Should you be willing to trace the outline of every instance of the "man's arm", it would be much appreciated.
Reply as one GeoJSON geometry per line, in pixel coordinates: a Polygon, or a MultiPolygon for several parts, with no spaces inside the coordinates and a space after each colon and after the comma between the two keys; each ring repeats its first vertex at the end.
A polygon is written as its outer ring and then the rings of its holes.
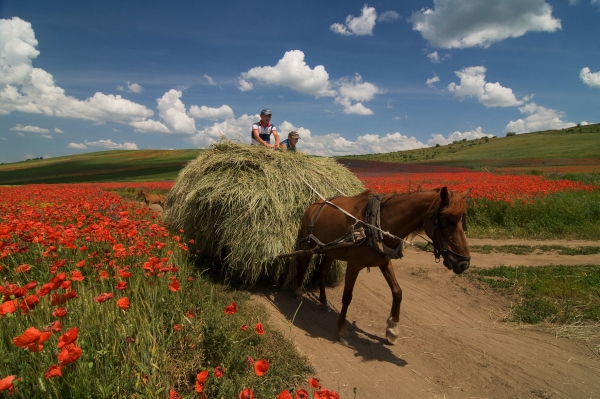
{"type": "Polygon", "coordinates": [[[254,139],[260,143],[264,146],[268,148],[272,148],[272,146],[268,143],[265,142],[260,136],[257,128],[254,128],[253,131],[253,135],[254,139]]]}
{"type": "Polygon", "coordinates": [[[279,146],[279,137],[278,133],[274,127],[272,130],[272,132],[275,138],[275,148],[278,148],[279,146]]]}

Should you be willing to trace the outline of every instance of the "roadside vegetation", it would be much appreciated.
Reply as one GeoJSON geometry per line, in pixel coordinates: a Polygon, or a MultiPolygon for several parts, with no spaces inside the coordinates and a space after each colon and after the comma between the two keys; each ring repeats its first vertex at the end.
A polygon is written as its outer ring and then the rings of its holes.
{"type": "Polygon", "coordinates": [[[471,245],[469,250],[473,253],[482,253],[486,254],[495,253],[508,253],[518,255],[528,255],[535,252],[540,253],[552,252],[561,255],[568,255],[572,256],[583,255],[591,255],[600,253],[600,246],[591,246],[569,247],[558,245],[501,245],[497,246],[491,245],[471,245]]]}

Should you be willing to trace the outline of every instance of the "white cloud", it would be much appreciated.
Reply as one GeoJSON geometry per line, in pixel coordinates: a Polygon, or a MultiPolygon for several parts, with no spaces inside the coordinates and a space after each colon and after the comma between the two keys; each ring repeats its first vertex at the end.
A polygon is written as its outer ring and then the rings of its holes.
{"type": "Polygon", "coordinates": [[[592,73],[589,67],[584,67],[580,72],[580,78],[582,82],[591,87],[596,88],[600,88],[600,72],[596,72],[592,73]]]}
{"type": "Polygon", "coordinates": [[[89,147],[99,147],[107,149],[137,150],[138,148],[136,144],[132,142],[126,142],[121,144],[113,142],[113,141],[109,139],[107,140],[100,140],[92,142],[86,140],[84,143],[70,143],[66,148],[85,149],[89,147]]]}
{"type": "Polygon", "coordinates": [[[523,133],[535,131],[540,131],[554,129],[560,129],[575,126],[575,123],[562,121],[561,119],[565,114],[562,112],[536,105],[536,104],[532,102],[519,108],[519,111],[523,114],[529,114],[526,118],[515,121],[510,121],[505,128],[505,132],[510,132],[523,133]]]}
{"type": "Polygon", "coordinates": [[[38,44],[31,24],[17,17],[7,20],[0,20],[0,49],[3,49],[0,56],[0,115],[7,115],[14,111],[18,111],[26,113],[35,113],[58,117],[82,119],[102,123],[109,121],[127,124],[134,121],[139,121],[151,116],[153,112],[144,106],[125,99],[118,95],[108,95],[98,92],[86,100],[80,100],[66,95],[64,90],[54,84],[53,75],[39,68],[33,68],[32,61],[39,55],[39,51],[35,48],[38,44]]]}
{"type": "Polygon", "coordinates": [[[454,141],[461,141],[464,139],[470,140],[477,139],[484,137],[493,137],[493,134],[487,134],[483,133],[481,127],[477,127],[475,130],[464,132],[456,131],[445,138],[442,134],[432,134],[432,138],[427,141],[428,146],[434,146],[437,144],[444,145],[452,143],[454,141]]]}
{"type": "Polygon", "coordinates": [[[253,89],[253,85],[251,82],[247,82],[247,81],[243,79],[239,79],[238,82],[238,86],[239,90],[243,92],[245,91],[249,91],[253,89]]]}
{"type": "Polygon", "coordinates": [[[135,132],[146,133],[152,132],[163,133],[171,133],[168,127],[162,123],[158,121],[152,120],[143,120],[145,121],[133,122],[130,124],[134,129],[135,132]]]}
{"type": "Polygon", "coordinates": [[[234,118],[234,114],[232,109],[227,105],[223,105],[218,108],[212,108],[204,106],[199,107],[194,105],[189,109],[188,115],[194,118],[220,119],[234,118]]]}
{"type": "Polygon", "coordinates": [[[141,93],[143,90],[142,86],[136,83],[130,83],[128,80],[127,85],[129,93],[130,92],[137,93],[141,93]]]}
{"type": "Polygon", "coordinates": [[[423,9],[414,13],[411,18],[413,29],[420,32],[423,37],[431,46],[441,48],[463,48],[479,46],[486,48],[495,43],[506,39],[519,37],[530,31],[542,31],[553,32],[561,28],[561,21],[552,16],[552,7],[543,0],[434,0],[434,7],[430,9],[423,9]]]}
{"type": "Polygon", "coordinates": [[[15,131],[25,132],[38,133],[48,133],[51,131],[50,130],[36,126],[26,125],[28,126],[22,126],[21,124],[17,124],[17,125],[11,128],[10,129],[10,130],[15,131]]]}
{"type": "Polygon", "coordinates": [[[429,88],[435,88],[435,83],[439,82],[440,80],[440,79],[437,75],[433,74],[435,75],[431,78],[426,80],[426,83],[429,88]]]}
{"type": "Polygon", "coordinates": [[[460,85],[453,82],[448,85],[448,90],[453,93],[462,101],[466,97],[475,97],[483,104],[487,107],[504,107],[521,105],[523,101],[517,99],[511,89],[501,86],[498,82],[494,83],[485,82],[485,78],[486,68],[482,66],[466,67],[454,73],[461,79],[460,85]]]}
{"type": "Polygon", "coordinates": [[[207,79],[208,83],[213,86],[214,86],[218,85],[216,83],[209,75],[205,74],[202,76],[207,79]]]}
{"type": "Polygon", "coordinates": [[[434,52],[427,54],[427,56],[432,63],[438,63],[440,62],[440,58],[437,51],[434,51],[434,52]]]}
{"type": "Polygon", "coordinates": [[[51,139],[54,137],[50,136],[52,135],[42,134],[42,137],[47,139],[51,139]]]}
{"type": "Polygon", "coordinates": [[[214,143],[224,136],[230,139],[239,140],[249,144],[251,136],[251,128],[252,124],[259,121],[260,119],[259,115],[250,115],[244,114],[238,118],[229,118],[222,122],[216,122],[211,126],[206,126],[202,129],[197,131],[194,135],[185,139],[190,143],[199,147],[204,147],[214,143]]]}
{"type": "Polygon", "coordinates": [[[23,137],[24,137],[26,136],[22,133],[18,132],[17,135],[23,137]]]}
{"type": "MultiPolygon", "coordinates": [[[[359,17],[355,17],[352,15],[348,15],[345,22],[345,25],[339,23],[335,23],[330,26],[330,30],[336,33],[348,36],[353,35],[362,36],[367,35],[371,35],[377,19],[377,14],[375,8],[369,7],[365,4],[359,17]]],[[[385,18],[389,18],[389,15],[385,18]]]]}
{"type": "Polygon", "coordinates": [[[353,79],[344,78],[337,81],[335,85],[339,87],[337,91],[339,95],[335,98],[334,102],[344,106],[344,113],[348,114],[367,115],[373,114],[373,111],[363,105],[360,101],[369,101],[373,99],[375,95],[381,92],[379,88],[375,84],[367,82],[362,82],[362,77],[357,73],[353,79]],[[353,105],[351,102],[353,100],[358,102],[353,105]]]}
{"type": "Polygon", "coordinates": [[[57,128],[55,128],[52,130],[56,133],[62,134],[64,133],[61,129],[57,128]]]}
{"type": "Polygon", "coordinates": [[[304,60],[305,56],[303,52],[299,50],[293,50],[285,53],[282,59],[274,66],[255,67],[241,74],[240,85],[240,90],[244,91],[252,88],[252,85],[247,85],[249,79],[254,79],[263,83],[284,86],[305,94],[314,95],[318,97],[323,96],[331,96],[335,93],[330,89],[329,76],[323,65],[318,65],[311,69],[304,60]]]}
{"type": "Polygon", "coordinates": [[[183,92],[172,89],[165,93],[162,98],[157,99],[159,114],[167,126],[172,132],[179,133],[193,134],[196,131],[194,119],[187,115],[185,107],[180,98],[183,92]]]}
{"type": "Polygon", "coordinates": [[[343,106],[345,114],[368,115],[372,115],[373,111],[365,106],[359,102],[352,104],[350,99],[346,97],[336,97],[334,102],[343,106]]]}
{"type": "Polygon", "coordinates": [[[380,15],[377,21],[380,22],[391,22],[400,18],[400,14],[396,11],[390,10],[391,11],[386,11],[381,14],[380,15]]]}

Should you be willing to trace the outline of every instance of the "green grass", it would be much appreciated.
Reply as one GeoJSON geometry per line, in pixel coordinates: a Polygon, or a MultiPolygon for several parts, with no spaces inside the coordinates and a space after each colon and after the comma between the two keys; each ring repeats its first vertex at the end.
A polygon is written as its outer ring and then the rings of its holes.
{"type": "Polygon", "coordinates": [[[62,183],[92,182],[107,181],[145,181],[174,180],[181,169],[191,160],[196,158],[202,150],[119,150],[99,152],[39,160],[27,161],[0,165],[0,184],[62,183]]]}
{"type": "Polygon", "coordinates": [[[523,166],[523,160],[531,159],[546,160],[574,159],[585,158],[600,158],[600,124],[596,124],[573,128],[528,133],[509,137],[469,140],[443,146],[381,154],[371,154],[342,157],[387,162],[435,164],[453,166],[460,166],[472,168],[523,166]]]}
{"type": "Polygon", "coordinates": [[[537,250],[544,252],[555,252],[560,255],[569,255],[573,256],[580,255],[591,255],[600,253],[600,246],[591,246],[569,247],[558,245],[537,245],[533,246],[527,245],[502,245],[498,246],[490,245],[470,245],[470,252],[489,254],[492,253],[508,253],[518,255],[527,255],[532,253],[537,250]]]}
{"type": "Polygon", "coordinates": [[[525,238],[540,239],[559,238],[582,239],[600,239],[600,192],[574,191],[567,191],[548,195],[541,198],[536,198],[535,203],[531,203],[491,201],[480,199],[472,202],[468,210],[469,236],[483,238],[525,238]]]}
{"type": "Polygon", "coordinates": [[[600,321],[600,266],[561,266],[527,267],[514,267],[500,266],[489,269],[471,268],[465,275],[477,280],[503,295],[509,296],[512,300],[512,312],[508,320],[530,324],[536,324],[541,322],[560,323],[573,323],[579,321],[600,321]]]}

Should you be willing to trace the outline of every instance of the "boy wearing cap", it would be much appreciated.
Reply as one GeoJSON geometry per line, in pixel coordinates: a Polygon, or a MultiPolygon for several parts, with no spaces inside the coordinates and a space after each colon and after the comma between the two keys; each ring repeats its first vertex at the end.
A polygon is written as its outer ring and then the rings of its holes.
{"type": "Polygon", "coordinates": [[[280,149],[285,150],[296,151],[296,145],[300,137],[297,131],[292,131],[288,134],[288,138],[280,143],[280,149]]]}
{"type": "Polygon", "coordinates": [[[279,136],[276,130],[275,126],[270,123],[271,117],[271,111],[268,109],[263,109],[260,114],[260,121],[252,125],[252,132],[251,145],[263,145],[268,148],[279,148],[279,136]],[[270,137],[272,133],[275,139],[275,144],[274,146],[270,144],[270,137]]]}

